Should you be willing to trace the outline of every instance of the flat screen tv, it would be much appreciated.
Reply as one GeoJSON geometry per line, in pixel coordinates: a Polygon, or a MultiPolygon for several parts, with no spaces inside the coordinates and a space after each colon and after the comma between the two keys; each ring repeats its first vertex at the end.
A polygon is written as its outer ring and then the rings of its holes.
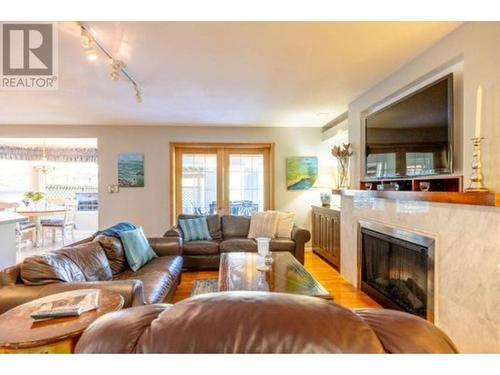
{"type": "Polygon", "coordinates": [[[453,172],[452,164],[453,128],[453,75],[450,74],[382,109],[367,116],[365,125],[366,145],[366,177],[372,179],[380,179],[436,175],[449,174],[453,172]]]}

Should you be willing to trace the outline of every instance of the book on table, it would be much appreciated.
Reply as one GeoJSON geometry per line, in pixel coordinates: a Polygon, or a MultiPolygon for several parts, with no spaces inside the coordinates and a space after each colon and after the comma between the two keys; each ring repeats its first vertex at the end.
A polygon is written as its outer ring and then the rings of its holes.
{"type": "Polygon", "coordinates": [[[97,308],[99,291],[92,291],[90,292],[72,297],[65,298],[41,304],[38,309],[31,313],[31,317],[35,320],[40,320],[63,317],[79,316],[85,312],[93,310],[97,308]]]}

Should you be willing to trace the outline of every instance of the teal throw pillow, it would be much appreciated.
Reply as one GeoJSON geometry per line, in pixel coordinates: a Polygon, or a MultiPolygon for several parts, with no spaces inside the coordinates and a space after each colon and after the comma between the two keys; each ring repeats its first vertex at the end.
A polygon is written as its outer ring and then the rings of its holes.
{"type": "Polygon", "coordinates": [[[134,272],[138,270],[157,256],[153,250],[144,234],[142,227],[136,229],[119,233],[124,248],[125,256],[130,267],[134,272]]]}
{"type": "Polygon", "coordinates": [[[184,241],[186,242],[200,240],[213,240],[209,232],[207,221],[205,217],[200,218],[188,219],[180,219],[179,222],[182,232],[184,241]]]}

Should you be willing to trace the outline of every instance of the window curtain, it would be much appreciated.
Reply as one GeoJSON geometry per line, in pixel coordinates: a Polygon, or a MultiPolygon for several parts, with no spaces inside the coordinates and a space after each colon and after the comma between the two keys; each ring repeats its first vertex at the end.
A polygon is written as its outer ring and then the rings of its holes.
{"type": "MultiPolygon", "coordinates": [[[[48,161],[57,162],[97,162],[97,148],[53,148],[47,147],[45,150],[45,155],[48,161]]],[[[0,145],[0,159],[31,161],[40,160],[43,156],[43,147],[24,147],[0,145]]]]}

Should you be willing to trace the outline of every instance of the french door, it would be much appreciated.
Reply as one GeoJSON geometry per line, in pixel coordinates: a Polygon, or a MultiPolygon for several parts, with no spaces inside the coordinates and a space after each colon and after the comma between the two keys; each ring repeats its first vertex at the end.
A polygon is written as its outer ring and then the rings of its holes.
{"type": "Polygon", "coordinates": [[[171,186],[172,218],[174,222],[176,217],[182,213],[189,214],[208,215],[217,213],[248,216],[255,212],[274,208],[274,182],[273,178],[274,144],[203,144],[173,143],[171,147],[171,186]]]}

